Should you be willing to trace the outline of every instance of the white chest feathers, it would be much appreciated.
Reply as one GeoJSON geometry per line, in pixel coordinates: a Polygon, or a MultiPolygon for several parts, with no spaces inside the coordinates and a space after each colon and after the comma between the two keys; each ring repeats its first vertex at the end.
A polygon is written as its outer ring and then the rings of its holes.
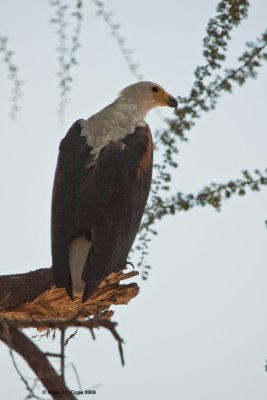
{"type": "Polygon", "coordinates": [[[142,127],[146,125],[144,117],[136,105],[130,102],[122,101],[117,100],[86,120],[82,120],[81,123],[82,130],[81,135],[86,137],[88,145],[94,149],[91,152],[92,155],[97,155],[102,147],[106,146],[111,141],[119,140],[125,137],[126,135],[131,134],[135,131],[136,127],[142,127]]]}

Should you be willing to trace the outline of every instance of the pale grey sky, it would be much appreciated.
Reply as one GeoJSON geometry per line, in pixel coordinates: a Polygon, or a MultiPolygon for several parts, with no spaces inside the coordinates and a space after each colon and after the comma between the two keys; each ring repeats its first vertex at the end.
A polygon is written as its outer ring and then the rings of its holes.
{"type": "MultiPolygon", "coordinates": [[[[267,374],[264,369],[267,352],[266,284],[267,234],[264,224],[267,215],[265,190],[226,202],[220,214],[210,208],[196,208],[189,212],[166,218],[156,225],[160,234],[152,240],[149,259],[153,268],[147,283],[137,279],[141,287],[141,294],[127,306],[114,307],[119,332],[125,340],[126,368],[121,367],[116,344],[107,331],[96,332],[97,341],[93,342],[89,333],[81,330],[67,348],[68,362],[76,364],[84,390],[100,383],[95,399],[133,400],[139,398],[196,400],[265,400],[267,395],[267,374]]],[[[0,62],[1,86],[1,116],[0,178],[2,183],[0,212],[1,274],[24,272],[51,265],[50,248],[50,212],[51,190],[59,140],[74,120],[91,115],[114,99],[122,88],[135,81],[106,25],[95,16],[96,8],[89,0],[85,8],[79,64],[74,73],[74,84],[64,126],[59,130],[57,111],[59,101],[56,73],[58,68],[55,50],[57,38],[49,21],[53,15],[47,1],[0,1],[0,34],[8,36],[25,85],[18,122],[8,119],[10,82],[5,80],[6,66],[0,62]]],[[[195,192],[213,181],[222,182],[238,178],[242,169],[266,169],[267,129],[266,111],[267,97],[267,65],[263,65],[257,80],[251,80],[242,88],[235,88],[234,93],[221,99],[216,110],[203,116],[189,135],[189,144],[179,144],[178,169],[174,176],[173,191],[195,192]]],[[[174,95],[186,95],[193,81],[194,67],[202,62],[201,45],[208,19],[214,14],[216,0],[129,1],[115,0],[106,4],[114,13],[114,19],[120,22],[129,47],[135,50],[134,56],[145,79],[158,82],[174,95]]],[[[247,40],[253,40],[266,29],[267,4],[265,0],[255,0],[251,6],[249,17],[232,35],[228,66],[234,65],[247,40]]],[[[0,343],[1,360],[5,375],[1,383],[1,398],[23,399],[27,391],[14,370],[6,347],[0,343]]],[[[147,118],[153,131],[162,126],[162,120],[152,111],[147,118]]],[[[79,389],[72,370],[67,368],[67,381],[70,388],[79,389]]],[[[38,343],[44,349],[56,349],[58,344],[44,338],[38,343]]],[[[24,362],[16,358],[25,376],[33,376],[24,362]]],[[[172,110],[166,109],[161,111],[164,117],[172,117],[172,110]]]]}

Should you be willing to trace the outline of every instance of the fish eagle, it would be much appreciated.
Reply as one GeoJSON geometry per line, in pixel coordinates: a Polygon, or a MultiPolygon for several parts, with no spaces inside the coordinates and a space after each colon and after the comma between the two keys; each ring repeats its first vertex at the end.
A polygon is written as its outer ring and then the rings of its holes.
{"type": "Polygon", "coordinates": [[[71,299],[79,295],[84,303],[92,295],[100,284],[110,273],[120,271],[125,267],[129,253],[138,230],[150,190],[152,173],[153,143],[150,129],[144,118],[150,109],[160,106],[166,106],[177,108],[177,100],[156,83],[150,82],[138,82],[123,89],[115,101],[87,119],[80,119],[73,124],[60,144],[52,197],[51,239],[52,243],[52,267],[54,283],[58,287],[65,287],[71,299]]]}

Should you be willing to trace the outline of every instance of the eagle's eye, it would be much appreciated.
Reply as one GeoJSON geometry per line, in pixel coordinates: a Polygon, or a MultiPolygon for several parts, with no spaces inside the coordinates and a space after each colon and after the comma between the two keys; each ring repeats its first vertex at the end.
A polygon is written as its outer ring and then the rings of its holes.
{"type": "Polygon", "coordinates": [[[155,86],[153,86],[152,89],[153,92],[159,92],[159,88],[155,86]]]}

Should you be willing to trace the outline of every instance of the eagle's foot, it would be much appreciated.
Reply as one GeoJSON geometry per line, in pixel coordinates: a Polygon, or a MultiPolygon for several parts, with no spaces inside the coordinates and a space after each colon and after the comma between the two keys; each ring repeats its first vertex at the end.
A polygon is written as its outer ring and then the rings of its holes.
{"type": "Polygon", "coordinates": [[[127,269],[127,265],[130,265],[133,269],[134,272],[135,268],[135,267],[133,263],[129,261],[126,261],[125,266],[126,270],[127,269]]]}

